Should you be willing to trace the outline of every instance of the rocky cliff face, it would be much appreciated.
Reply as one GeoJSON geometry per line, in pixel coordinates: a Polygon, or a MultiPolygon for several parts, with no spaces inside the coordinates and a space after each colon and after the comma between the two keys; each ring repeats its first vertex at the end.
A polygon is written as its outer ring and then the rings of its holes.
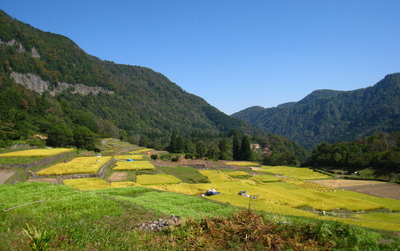
{"type": "Polygon", "coordinates": [[[114,94],[114,92],[101,87],[93,86],[87,86],[83,84],[76,84],[74,85],[62,82],[58,82],[55,86],[48,82],[33,74],[29,73],[25,74],[14,72],[12,72],[10,76],[15,82],[22,85],[28,89],[32,90],[40,94],[44,92],[49,92],[51,95],[55,96],[56,93],[59,93],[68,89],[69,92],[74,94],[77,93],[85,95],[91,93],[96,95],[99,93],[114,94]]]}

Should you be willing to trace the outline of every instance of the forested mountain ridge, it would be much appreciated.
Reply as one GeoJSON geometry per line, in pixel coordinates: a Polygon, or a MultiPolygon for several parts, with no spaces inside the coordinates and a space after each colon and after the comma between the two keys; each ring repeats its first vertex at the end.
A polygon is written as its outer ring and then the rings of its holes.
{"type": "Polygon", "coordinates": [[[350,91],[319,90],[312,93],[300,101],[273,108],[249,107],[230,116],[241,119],[267,132],[285,136],[305,147],[310,149],[316,144],[325,141],[332,143],[342,141],[349,141],[362,138],[371,135],[375,133],[386,132],[400,131],[400,73],[394,73],[386,76],[380,81],[373,86],[361,89],[350,91]]]}
{"type": "Polygon", "coordinates": [[[14,19],[0,10],[0,141],[0,148],[5,141],[31,138],[38,134],[53,137],[48,143],[68,146],[73,141],[77,142],[76,137],[88,135],[97,135],[101,137],[111,137],[123,139],[135,144],[146,145],[158,149],[168,146],[173,132],[177,133],[190,143],[206,140],[210,147],[215,146],[222,137],[228,138],[232,136],[232,132],[255,137],[275,153],[296,151],[305,154],[305,150],[290,141],[274,135],[269,135],[243,121],[229,116],[209,104],[203,99],[185,91],[162,74],[145,67],[118,64],[89,55],[67,37],[43,31],[14,19]]]}
{"type": "MultiPolygon", "coordinates": [[[[188,93],[164,76],[148,68],[137,66],[122,65],[102,60],[87,54],[72,41],[64,36],[41,31],[18,21],[1,12],[0,17],[0,43],[1,49],[0,56],[2,64],[1,71],[1,86],[16,90],[21,88],[11,84],[17,82],[41,95],[39,96],[24,90],[19,90],[18,96],[29,93],[30,98],[22,97],[29,111],[28,107],[35,106],[37,99],[48,102],[42,109],[54,109],[50,103],[54,96],[72,109],[80,110],[93,114],[89,117],[100,117],[107,121],[107,125],[114,125],[132,135],[136,134],[150,136],[176,130],[182,132],[189,132],[197,129],[205,133],[216,133],[233,129],[248,133],[254,132],[254,128],[237,119],[231,118],[210,105],[203,99],[192,94],[188,93]],[[88,91],[83,96],[81,91],[77,91],[79,86],[88,91]],[[91,91],[94,87],[103,90],[98,92],[91,91]]],[[[3,103],[3,113],[9,111],[5,105],[12,105],[3,103]]],[[[57,123],[56,118],[49,119],[49,123],[57,123]]]]}

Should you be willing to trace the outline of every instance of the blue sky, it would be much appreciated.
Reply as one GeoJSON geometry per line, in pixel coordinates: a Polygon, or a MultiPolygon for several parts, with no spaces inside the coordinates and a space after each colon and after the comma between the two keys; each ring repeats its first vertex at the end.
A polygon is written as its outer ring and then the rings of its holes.
{"type": "Polygon", "coordinates": [[[201,97],[214,106],[228,115],[252,106],[273,107],[285,102],[298,101],[313,91],[319,89],[350,90],[372,86],[387,74],[400,71],[400,0],[304,0],[300,1],[276,0],[200,0],[108,0],[62,0],[0,0],[0,8],[13,17],[39,29],[67,36],[88,53],[102,59],[124,64],[145,66],[163,74],[186,91],[201,97]]]}

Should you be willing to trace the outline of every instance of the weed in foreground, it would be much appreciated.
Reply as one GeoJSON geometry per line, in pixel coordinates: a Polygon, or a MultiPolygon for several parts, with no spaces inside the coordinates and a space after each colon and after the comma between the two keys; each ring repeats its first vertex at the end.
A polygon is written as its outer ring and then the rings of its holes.
{"type": "Polygon", "coordinates": [[[27,229],[23,229],[24,233],[27,235],[28,239],[28,243],[31,249],[31,250],[38,251],[44,251],[49,249],[49,243],[53,233],[52,231],[48,231],[46,230],[42,231],[33,226],[32,227],[27,224],[27,229]]]}

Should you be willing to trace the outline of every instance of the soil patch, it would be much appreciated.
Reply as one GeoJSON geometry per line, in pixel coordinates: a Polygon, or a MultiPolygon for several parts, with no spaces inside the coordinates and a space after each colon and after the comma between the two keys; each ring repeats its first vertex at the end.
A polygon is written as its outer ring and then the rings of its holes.
{"type": "Polygon", "coordinates": [[[126,180],[126,178],[128,174],[129,173],[123,172],[115,172],[117,173],[113,173],[109,178],[108,181],[113,182],[121,181],[126,180]]]}
{"type": "Polygon", "coordinates": [[[357,192],[374,196],[384,198],[390,198],[400,200],[400,185],[395,184],[391,184],[383,182],[375,181],[353,180],[348,180],[336,179],[334,180],[312,180],[311,182],[317,183],[323,185],[331,187],[339,188],[343,188],[343,189],[357,192]]]}
{"type": "Polygon", "coordinates": [[[400,185],[394,184],[376,184],[374,185],[362,186],[352,187],[348,187],[345,189],[349,190],[374,196],[384,198],[390,198],[398,200],[400,200],[400,185]]]}
{"type": "Polygon", "coordinates": [[[321,185],[337,188],[342,188],[346,187],[359,186],[369,185],[378,184],[385,184],[387,183],[376,181],[356,180],[336,179],[328,179],[324,180],[311,180],[311,182],[317,183],[321,185]]]}
{"type": "Polygon", "coordinates": [[[9,179],[9,178],[15,174],[15,171],[7,170],[1,170],[0,173],[0,184],[5,184],[3,183],[9,179]]]}

